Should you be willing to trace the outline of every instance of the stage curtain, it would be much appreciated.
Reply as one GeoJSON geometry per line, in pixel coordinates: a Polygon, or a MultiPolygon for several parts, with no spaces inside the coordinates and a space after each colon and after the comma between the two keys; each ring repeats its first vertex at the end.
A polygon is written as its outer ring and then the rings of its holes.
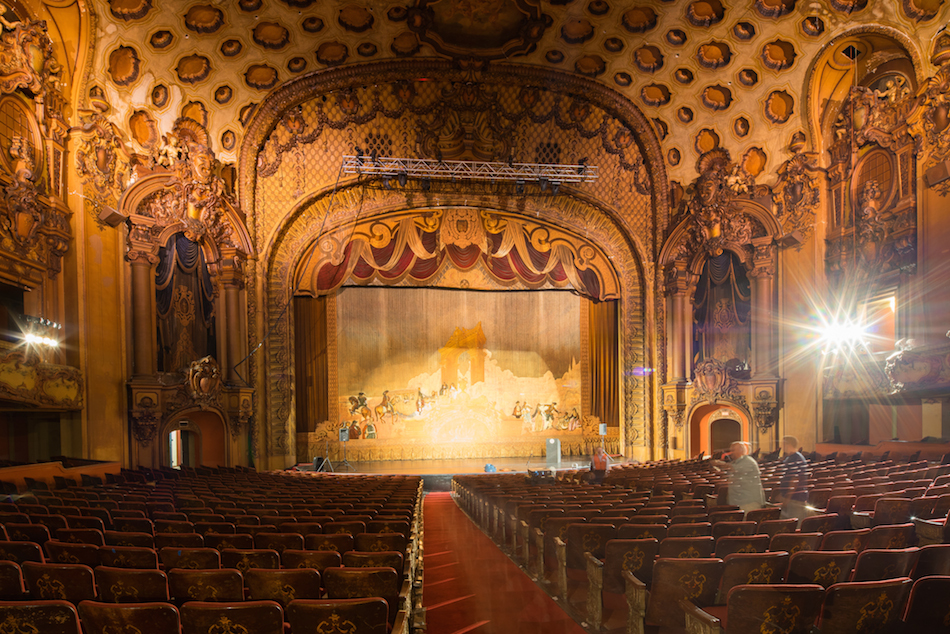
{"type": "Polygon", "coordinates": [[[619,426],[619,370],[618,351],[619,345],[617,300],[616,301],[588,302],[589,310],[589,347],[590,357],[591,415],[599,417],[601,421],[611,426],[619,426]]]}
{"type": "Polygon", "coordinates": [[[325,296],[315,298],[309,297],[294,297],[295,330],[296,408],[297,431],[315,431],[320,423],[329,419],[328,364],[327,300],[325,296]]]}

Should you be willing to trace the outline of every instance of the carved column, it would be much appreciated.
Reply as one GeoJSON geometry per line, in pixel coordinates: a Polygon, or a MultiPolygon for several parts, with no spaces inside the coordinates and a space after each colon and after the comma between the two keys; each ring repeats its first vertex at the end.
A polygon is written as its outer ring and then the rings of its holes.
{"type": "Polygon", "coordinates": [[[140,224],[132,225],[128,239],[129,247],[126,257],[131,266],[132,290],[133,369],[132,374],[134,378],[154,376],[157,370],[155,359],[155,336],[154,311],[153,307],[155,267],[158,263],[157,247],[151,242],[149,226],[140,224]]]}
{"type": "Polygon", "coordinates": [[[222,255],[220,274],[221,285],[223,289],[225,314],[224,325],[225,348],[226,380],[229,384],[236,384],[242,382],[237,365],[244,357],[244,341],[241,335],[243,330],[241,321],[243,313],[241,309],[241,292],[244,287],[244,263],[237,249],[227,249],[222,255]]]}
{"type": "Polygon", "coordinates": [[[753,270],[749,273],[753,280],[752,289],[752,319],[751,328],[753,351],[753,377],[775,377],[775,357],[772,334],[773,328],[773,306],[775,266],[775,248],[770,237],[752,239],[755,252],[753,263],[753,270]]]}
{"type": "Polygon", "coordinates": [[[666,292],[669,299],[669,325],[668,348],[669,359],[668,374],[670,382],[685,382],[689,377],[689,371],[687,355],[687,342],[690,335],[690,329],[691,321],[689,313],[690,304],[688,300],[688,273],[686,261],[677,261],[667,272],[666,292]]]}

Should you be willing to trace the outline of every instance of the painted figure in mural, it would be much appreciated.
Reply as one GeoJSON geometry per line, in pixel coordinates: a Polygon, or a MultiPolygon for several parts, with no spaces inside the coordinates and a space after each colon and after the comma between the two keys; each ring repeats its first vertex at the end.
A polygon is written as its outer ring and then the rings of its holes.
{"type": "Polygon", "coordinates": [[[513,418],[522,418],[523,409],[520,401],[516,401],[512,414],[513,418]]]}
{"type": "Polygon", "coordinates": [[[350,439],[353,440],[360,439],[362,436],[362,430],[360,426],[358,421],[354,420],[351,424],[349,430],[350,439]]]}
{"type": "Polygon", "coordinates": [[[444,396],[449,390],[449,388],[447,384],[443,383],[439,391],[439,396],[444,396]]]}
{"type": "Polygon", "coordinates": [[[420,387],[417,391],[416,402],[416,410],[417,414],[421,414],[426,404],[425,397],[420,387]]]}
{"type": "Polygon", "coordinates": [[[396,416],[395,409],[390,399],[388,390],[384,390],[380,404],[374,408],[376,420],[381,423],[385,414],[390,414],[390,422],[395,422],[396,416]]]}
{"type": "Polygon", "coordinates": [[[563,426],[562,428],[572,432],[580,427],[580,417],[576,408],[572,408],[571,413],[565,413],[563,426]]]}
{"type": "Polygon", "coordinates": [[[359,415],[364,422],[372,418],[373,412],[366,404],[365,396],[362,396],[362,405],[359,398],[351,396],[348,400],[350,404],[349,413],[352,415],[359,415]]]}
{"type": "Polygon", "coordinates": [[[377,439],[377,433],[376,426],[371,423],[367,423],[365,427],[365,431],[364,436],[365,439],[377,439]]]}

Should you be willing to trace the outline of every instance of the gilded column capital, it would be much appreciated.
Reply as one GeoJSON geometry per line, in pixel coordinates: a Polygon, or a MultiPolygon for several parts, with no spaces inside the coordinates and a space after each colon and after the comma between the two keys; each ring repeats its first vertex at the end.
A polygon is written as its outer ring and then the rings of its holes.
{"type": "Polygon", "coordinates": [[[154,242],[152,228],[155,224],[153,219],[135,216],[130,228],[127,239],[127,251],[124,259],[131,263],[141,263],[146,262],[151,265],[159,263],[158,251],[160,246],[154,242]]]}

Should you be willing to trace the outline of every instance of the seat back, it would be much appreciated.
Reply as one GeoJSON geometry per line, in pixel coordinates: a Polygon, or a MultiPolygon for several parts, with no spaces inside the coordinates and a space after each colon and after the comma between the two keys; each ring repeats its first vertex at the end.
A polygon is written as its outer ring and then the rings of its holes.
{"type": "Polygon", "coordinates": [[[768,535],[760,535],[738,536],[727,535],[720,538],[716,541],[715,550],[715,556],[721,558],[733,553],[758,553],[767,552],[769,545],[769,539],[768,535]]]}
{"type": "Polygon", "coordinates": [[[12,632],[37,632],[43,634],[81,634],[78,611],[71,603],[60,600],[31,600],[27,601],[8,602],[4,601],[0,602],[0,623],[9,624],[12,632]]]}
{"type": "Polygon", "coordinates": [[[342,631],[348,634],[387,634],[389,629],[388,608],[386,600],[377,597],[367,598],[312,600],[300,599],[291,602],[286,611],[286,617],[293,632],[338,632],[342,631]]]}
{"type": "Polygon", "coordinates": [[[393,568],[377,567],[375,568],[327,568],[324,573],[324,583],[327,598],[336,599],[382,597],[389,606],[388,622],[392,624],[398,611],[403,608],[399,599],[401,580],[400,576],[393,568]]]}
{"type": "Polygon", "coordinates": [[[828,588],[825,594],[819,626],[822,634],[833,634],[873,632],[892,632],[896,631],[905,607],[912,583],[910,578],[899,578],[891,580],[837,583],[828,588]]]}
{"type": "Polygon", "coordinates": [[[623,594],[625,585],[623,578],[623,572],[629,572],[649,587],[652,583],[653,568],[659,549],[659,542],[652,538],[644,539],[612,539],[606,543],[604,556],[603,591],[618,594],[623,594]]]}
{"type": "Polygon", "coordinates": [[[244,583],[250,600],[265,600],[276,601],[285,609],[293,599],[321,599],[321,574],[314,569],[294,568],[276,570],[254,569],[248,570],[244,577],[244,583]]]}
{"type": "Polygon", "coordinates": [[[182,548],[164,547],[159,552],[159,556],[163,565],[166,570],[182,568],[194,570],[203,569],[219,569],[221,565],[220,554],[215,548],[182,548]]]}
{"type": "Polygon", "coordinates": [[[8,540],[33,542],[42,546],[51,539],[49,529],[45,526],[41,524],[30,524],[8,523],[4,525],[7,534],[8,540]]]}
{"type": "Polygon", "coordinates": [[[805,531],[800,533],[781,533],[776,535],[770,540],[769,547],[769,551],[785,551],[791,554],[804,550],[818,550],[823,537],[822,533],[816,532],[806,533],[805,531]]]}
{"type": "Polygon", "coordinates": [[[280,557],[277,551],[269,549],[251,549],[247,550],[233,549],[225,549],[221,551],[221,564],[223,568],[232,568],[244,573],[253,568],[276,569],[280,568],[280,557]]]}
{"type": "Polygon", "coordinates": [[[96,567],[94,573],[100,601],[111,603],[132,603],[156,601],[169,601],[168,584],[165,572],[157,570],[100,566],[96,567]]]}
{"type": "Polygon", "coordinates": [[[254,549],[254,538],[250,534],[244,533],[238,533],[236,534],[208,534],[203,537],[203,545],[207,547],[216,549],[220,551],[226,549],[254,549]]]}
{"type": "Polygon", "coordinates": [[[692,523],[671,523],[666,532],[668,537],[689,537],[712,536],[712,524],[708,522],[696,522],[692,523]]]}
{"type": "Polygon", "coordinates": [[[254,545],[255,549],[269,549],[280,553],[287,549],[303,549],[304,543],[304,536],[298,533],[275,533],[260,533],[254,536],[254,545]]]}
{"type": "Polygon", "coordinates": [[[664,524],[636,524],[628,523],[620,526],[617,533],[617,539],[645,539],[650,538],[655,539],[659,542],[663,541],[668,535],[668,527],[664,524]]]}
{"type": "Polygon", "coordinates": [[[131,568],[158,569],[158,557],[155,549],[126,546],[101,546],[99,552],[100,564],[105,566],[131,568]]]}
{"type": "Polygon", "coordinates": [[[775,584],[773,585],[740,585],[732,588],[727,597],[727,624],[730,632],[782,632],[782,634],[809,634],[820,615],[824,590],[821,586],[813,584],[792,585],[788,584],[775,584]]]}
{"type": "Polygon", "coordinates": [[[801,532],[806,533],[824,533],[832,531],[837,526],[838,520],[838,513],[825,513],[827,514],[816,515],[803,519],[800,528],[801,532]]]}
{"type": "Polygon", "coordinates": [[[179,605],[187,601],[221,602],[240,601],[244,600],[244,585],[242,573],[234,569],[203,569],[195,570],[180,568],[175,568],[167,572],[168,579],[169,593],[173,601],[179,605]]]}
{"type": "Polygon", "coordinates": [[[154,536],[154,548],[159,549],[166,547],[187,548],[200,548],[206,545],[203,536],[197,533],[159,533],[154,536]]]}
{"type": "Polygon", "coordinates": [[[405,552],[408,545],[408,539],[400,533],[363,533],[355,535],[354,543],[354,549],[358,551],[368,552],[395,551],[405,552]]]}
{"type": "Polygon", "coordinates": [[[567,555],[566,564],[568,568],[579,570],[586,569],[586,562],[585,553],[589,553],[596,558],[603,559],[606,542],[616,537],[617,529],[611,524],[589,523],[582,523],[578,524],[569,524],[567,532],[567,555]]]}
{"type": "Polygon", "coordinates": [[[105,546],[132,546],[139,547],[154,548],[154,536],[144,533],[122,532],[110,530],[105,530],[104,535],[105,546]]]}
{"type": "Polygon", "coordinates": [[[181,634],[209,634],[209,632],[245,632],[257,634],[282,634],[284,630],[283,612],[280,605],[273,601],[252,601],[223,603],[196,601],[191,601],[180,608],[181,634]]]}
{"type": "Polygon", "coordinates": [[[15,562],[0,560],[0,601],[10,601],[23,599],[25,590],[21,566],[15,562]]]}
{"type": "Polygon", "coordinates": [[[281,552],[281,563],[284,568],[311,568],[315,569],[322,574],[325,569],[329,567],[338,567],[342,565],[342,558],[340,553],[336,551],[293,550],[289,549],[281,552]]]}
{"type": "Polygon", "coordinates": [[[343,554],[342,560],[342,564],[347,567],[393,567],[400,575],[404,574],[404,562],[405,558],[403,552],[395,551],[365,552],[353,550],[343,554]]]}
{"type": "Polygon", "coordinates": [[[833,531],[825,534],[821,544],[820,549],[825,551],[846,550],[852,550],[859,552],[865,548],[871,529],[866,529],[838,531],[833,531]]]}
{"type": "Polygon", "coordinates": [[[871,529],[865,548],[870,549],[888,549],[892,548],[901,549],[916,545],[916,529],[914,523],[906,523],[895,525],[879,525],[871,529]]]}
{"type": "Polygon", "coordinates": [[[917,563],[914,569],[912,577],[914,580],[927,576],[941,576],[950,575],[950,544],[931,544],[921,547],[917,563]]]}
{"type": "Polygon", "coordinates": [[[28,561],[33,561],[41,563],[45,561],[40,545],[34,542],[26,541],[11,541],[0,541],[0,560],[12,561],[19,564],[28,561]]]}
{"type": "Polygon", "coordinates": [[[333,551],[343,553],[354,549],[354,539],[353,535],[343,533],[339,534],[313,534],[305,536],[304,544],[306,550],[333,551]]]}
{"type": "Polygon", "coordinates": [[[756,522],[744,521],[721,521],[712,523],[712,535],[717,541],[720,537],[727,536],[738,536],[736,535],[746,536],[755,534],[757,526],[756,522]]]}
{"type": "Polygon", "coordinates": [[[910,522],[912,501],[910,499],[891,497],[886,497],[876,501],[874,508],[873,524],[874,526],[890,524],[902,524],[910,522]]]}
{"type": "Polygon", "coordinates": [[[39,600],[61,600],[76,604],[84,600],[93,600],[97,597],[93,569],[85,565],[24,562],[22,568],[25,584],[30,593],[31,598],[39,600]]]}
{"type": "Polygon", "coordinates": [[[717,603],[721,604],[726,602],[729,591],[734,587],[742,585],[763,584],[776,584],[782,582],[788,563],[789,555],[785,552],[768,552],[764,553],[733,553],[723,559],[724,565],[717,603]]]}
{"type": "Polygon", "coordinates": [[[781,507],[763,507],[765,508],[755,509],[750,511],[745,514],[745,521],[753,521],[759,523],[766,521],[779,520],[781,516],[781,507]]]}
{"type": "Polygon", "coordinates": [[[117,604],[104,602],[82,601],[77,608],[84,628],[87,632],[134,632],[144,634],[165,634],[178,632],[180,625],[178,609],[174,606],[164,602],[117,604]]]}
{"type": "Polygon", "coordinates": [[[715,540],[710,536],[700,536],[696,537],[667,537],[660,541],[658,557],[665,558],[707,558],[711,557],[715,547],[715,540]]]}
{"type": "Polygon", "coordinates": [[[904,620],[906,625],[906,631],[933,634],[950,634],[950,608],[946,599],[950,594],[950,576],[944,575],[936,575],[920,578],[914,583],[910,595],[904,620]]]}
{"type": "Polygon", "coordinates": [[[826,588],[836,583],[841,583],[849,580],[858,555],[856,551],[827,551],[805,550],[791,554],[785,582],[796,584],[818,584],[826,588]]]}
{"type": "Polygon", "coordinates": [[[716,558],[687,558],[671,559],[659,558],[654,565],[653,574],[653,583],[647,605],[645,620],[647,624],[662,627],[672,627],[681,628],[686,617],[678,602],[685,598],[699,607],[712,605],[716,597],[724,566],[723,560],[716,558]]]}
{"type": "Polygon", "coordinates": [[[920,553],[920,549],[912,547],[904,549],[866,549],[858,555],[851,581],[868,581],[906,577],[910,577],[920,553]]]}
{"type": "Polygon", "coordinates": [[[773,538],[776,534],[796,532],[798,520],[794,518],[788,519],[784,519],[766,520],[759,523],[757,530],[757,534],[766,534],[773,538]]]}

